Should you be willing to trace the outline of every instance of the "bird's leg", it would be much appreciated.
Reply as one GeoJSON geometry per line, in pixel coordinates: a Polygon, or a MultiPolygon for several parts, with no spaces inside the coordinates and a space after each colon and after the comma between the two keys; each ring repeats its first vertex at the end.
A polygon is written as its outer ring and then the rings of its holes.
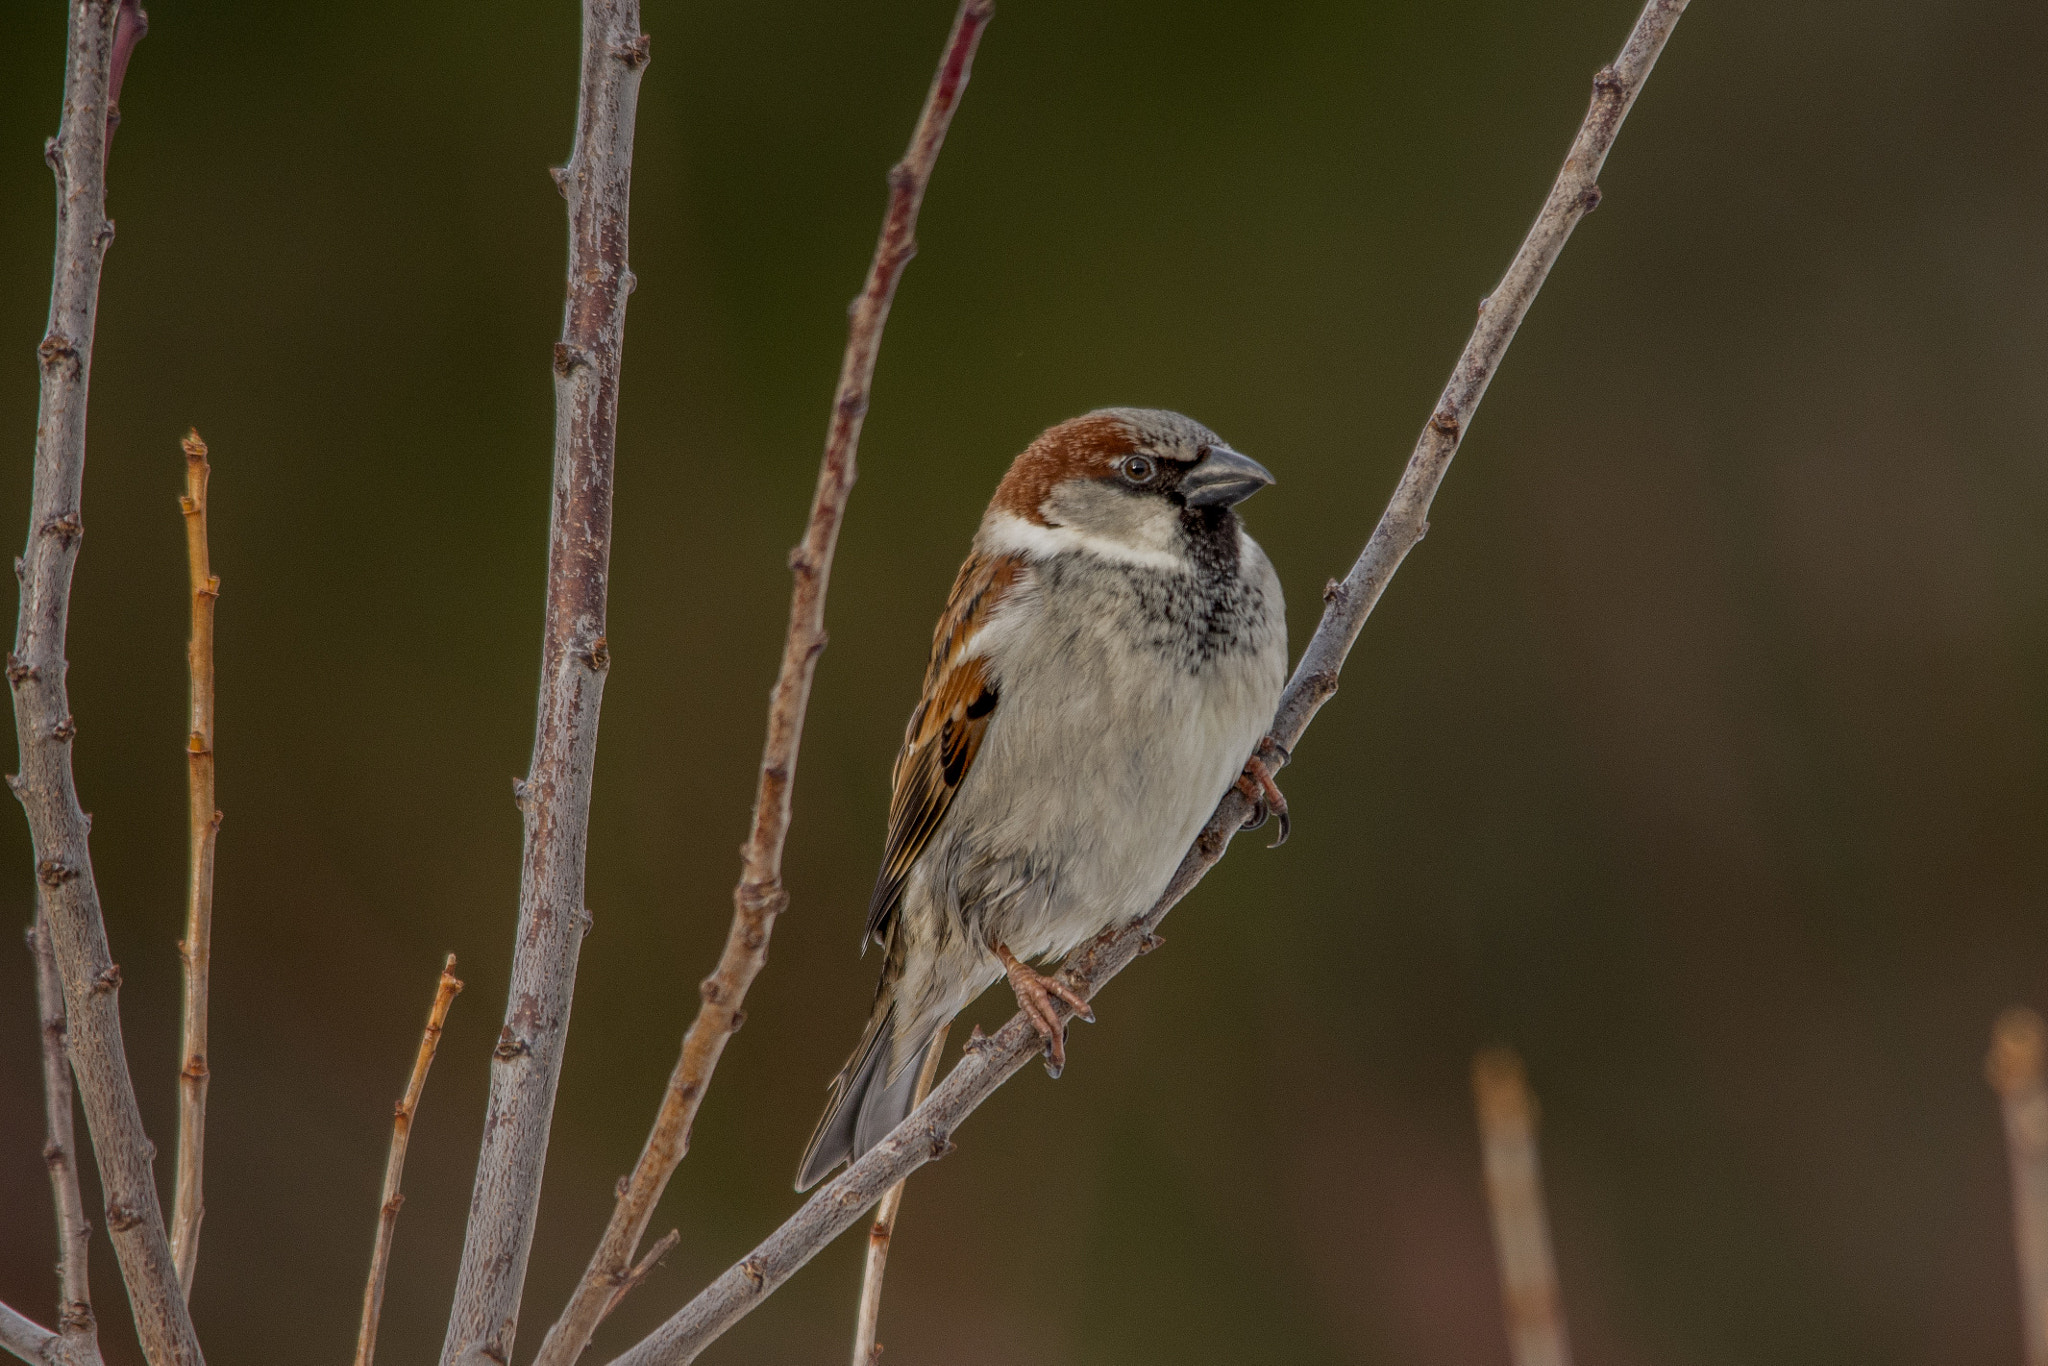
{"type": "MultiPolygon", "coordinates": [[[[1279,825],[1277,837],[1269,847],[1276,848],[1285,843],[1289,835],[1291,825],[1288,804],[1276,784],[1271,770],[1259,752],[1254,752],[1233,786],[1253,802],[1253,809],[1241,828],[1245,830],[1257,829],[1265,823],[1269,814],[1277,816],[1279,825]]],[[[1272,745],[1282,763],[1286,760],[1287,752],[1269,737],[1260,746],[1272,745]]]]}
{"type": "Polygon", "coordinates": [[[1080,1018],[1093,1024],[1095,1018],[1086,998],[1055,976],[1042,975],[1024,964],[1002,942],[996,942],[992,948],[1003,966],[1020,1008],[1045,1042],[1049,1070],[1056,1078],[1064,1068],[1064,1030],[1053,1003],[1055,998],[1069,1005],[1080,1018]]]}

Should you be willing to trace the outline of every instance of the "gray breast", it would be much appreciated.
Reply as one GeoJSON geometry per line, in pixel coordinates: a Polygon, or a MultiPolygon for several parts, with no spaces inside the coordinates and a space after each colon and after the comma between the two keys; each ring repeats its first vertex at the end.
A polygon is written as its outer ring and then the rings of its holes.
{"type": "Polygon", "coordinates": [[[1269,724],[1286,668],[1280,586],[1262,552],[1247,540],[1224,576],[1137,566],[1080,553],[1034,562],[1027,592],[1036,601],[987,656],[1001,697],[982,748],[918,881],[970,938],[1000,937],[1020,956],[1059,955],[1095,933],[1143,914],[1269,724]]]}

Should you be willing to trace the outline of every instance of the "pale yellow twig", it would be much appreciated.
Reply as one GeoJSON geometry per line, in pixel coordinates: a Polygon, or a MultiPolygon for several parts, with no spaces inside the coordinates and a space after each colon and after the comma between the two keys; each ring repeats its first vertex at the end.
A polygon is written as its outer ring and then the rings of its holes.
{"type": "Polygon", "coordinates": [[[184,980],[180,1082],[180,1107],[171,1244],[182,1292],[190,1300],[203,1213],[203,1157],[208,1081],[208,1009],[211,925],[216,841],[222,815],[215,806],[213,617],[221,583],[210,571],[207,523],[209,477],[208,448],[194,429],[181,443],[186,461],[186,491],[179,500],[186,531],[191,597],[191,631],[188,647],[190,718],[188,733],[189,878],[186,933],[179,946],[184,980]]]}
{"type": "Polygon", "coordinates": [[[1536,1139],[1538,1108],[1528,1089],[1521,1060],[1513,1051],[1503,1048],[1481,1052],[1474,1060],[1473,1075],[1486,1187],[1492,1219],[1511,1358],[1516,1366],[1571,1366],[1558,1281],[1543,1195],[1536,1139]]]}
{"type": "Polygon", "coordinates": [[[392,1135],[385,1172],[378,1221],[354,1361],[355,1366],[371,1366],[397,1218],[403,1199],[400,1187],[411,1125],[453,1000],[465,985],[452,975],[457,957],[449,954],[440,975],[437,990],[404,1096],[395,1107],[392,1135]]]}

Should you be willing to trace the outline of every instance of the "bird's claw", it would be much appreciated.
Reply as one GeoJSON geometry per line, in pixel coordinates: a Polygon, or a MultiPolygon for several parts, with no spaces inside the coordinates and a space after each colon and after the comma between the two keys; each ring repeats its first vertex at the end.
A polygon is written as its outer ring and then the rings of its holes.
{"type": "Polygon", "coordinates": [[[1041,974],[1019,961],[1004,944],[997,943],[994,947],[1022,1011],[1044,1041],[1049,1075],[1057,1078],[1063,1070],[1065,1062],[1064,1027],[1058,1016],[1055,1000],[1065,1003],[1081,1019],[1093,1024],[1095,1016],[1086,998],[1058,977],[1041,974]]]}
{"type": "MultiPolygon", "coordinates": [[[[1290,814],[1287,802],[1274,780],[1272,771],[1259,753],[1253,753],[1233,786],[1253,803],[1252,810],[1240,828],[1249,831],[1262,827],[1270,815],[1278,817],[1278,834],[1268,848],[1277,848],[1288,840],[1291,828],[1290,814]]],[[[1285,751],[1274,744],[1281,760],[1285,763],[1285,751]]]]}

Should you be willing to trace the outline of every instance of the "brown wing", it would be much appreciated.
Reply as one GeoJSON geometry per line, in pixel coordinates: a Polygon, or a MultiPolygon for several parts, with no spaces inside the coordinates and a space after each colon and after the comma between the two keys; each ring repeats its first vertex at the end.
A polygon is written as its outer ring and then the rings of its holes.
{"type": "Polygon", "coordinates": [[[973,555],[962,566],[935,634],[921,700],[909,721],[903,747],[892,770],[893,792],[884,858],[870,907],[865,935],[884,941],[911,867],[933,837],[974,760],[999,698],[981,657],[966,655],[968,644],[999,603],[1014,589],[1024,569],[1020,558],[973,555]]]}

